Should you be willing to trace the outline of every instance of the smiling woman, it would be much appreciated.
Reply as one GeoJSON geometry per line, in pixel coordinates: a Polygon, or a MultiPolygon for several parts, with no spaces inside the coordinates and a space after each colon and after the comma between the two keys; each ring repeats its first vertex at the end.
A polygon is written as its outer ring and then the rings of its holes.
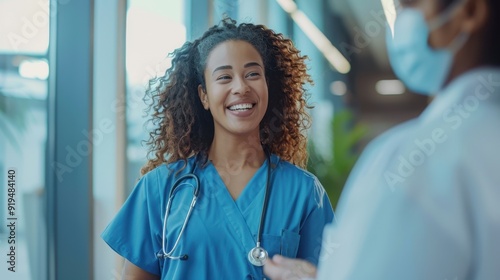
{"type": "Polygon", "coordinates": [[[107,228],[101,237],[115,250],[126,259],[124,274],[132,279],[234,279],[263,279],[262,265],[271,257],[277,254],[307,259],[315,265],[318,261],[322,227],[333,220],[333,210],[323,188],[315,176],[304,170],[307,160],[305,131],[309,125],[310,118],[307,112],[305,84],[311,81],[306,71],[305,59],[288,39],[263,26],[245,23],[238,25],[230,19],[225,19],[218,25],[211,28],[199,39],[186,43],[172,54],[172,64],[163,77],[152,80],[147,93],[150,103],[152,129],[148,143],[151,158],[142,170],[143,176],[113,222],[107,228]]]}
{"type": "Polygon", "coordinates": [[[268,92],[262,59],[256,49],[249,42],[237,40],[239,41],[227,41],[214,48],[208,58],[205,73],[206,89],[200,84],[198,88],[199,95],[205,109],[209,110],[214,120],[214,135],[217,139],[216,143],[224,142],[234,134],[244,136],[248,139],[259,139],[259,124],[266,112],[268,104],[268,92]]]}
{"type": "MultiPolygon", "coordinates": [[[[161,130],[155,130],[150,133],[150,153],[156,156],[143,168],[143,174],[166,161],[174,162],[201,151],[208,151],[214,132],[214,124],[211,112],[204,110],[198,96],[200,87],[204,90],[211,81],[206,79],[206,69],[209,58],[213,60],[218,56],[224,55],[224,51],[215,52],[216,47],[223,42],[237,40],[249,43],[259,55],[269,93],[269,107],[261,123],[260,141],[269,146],[270,151],[295,164],[304,167],[307,159],[306,139],[302,132],[309,127],[310,118],[306,111],[307,105],[304,84],[311,81],[306,71],[305,59],[293,45],[291,41],[262,26],[243,24],[239,28],[227,19],[221,27],[217,26],[210,29],[200,39],[187,43],[173,54],[172,67],[167,71],[165,76],[152,81],[148,94],[151,101],[150,108],[153,112],[150,122],[159,123],[166,122],[161,130]],[[169,127],[177,127],[177,130],[168,130],[169,127]]],[[[230,48],[225,43],[223,48],[230,48]]]]}

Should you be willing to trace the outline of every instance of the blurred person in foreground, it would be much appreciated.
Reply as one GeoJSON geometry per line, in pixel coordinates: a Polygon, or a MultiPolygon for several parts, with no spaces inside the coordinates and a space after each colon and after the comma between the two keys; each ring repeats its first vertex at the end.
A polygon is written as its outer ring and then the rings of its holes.
{"type": "Polygon", "coordinates": [[[500,199],[500,39],[496,30],[500,16],[500,0],[392,0],[382,1],[390,29],[387,33],[387,44],[390,61],[396,75],[414,92],[436,96],[419,118],[398,126],[380,136],[369,145],[349,178],[337,209],[337,223],[325,227],[318,272],[313,265],[304,261],[277,256],[265,264],[265,273],[272,279],[441,279],[500,279],[500,211],[497,206],[500,199]]]}

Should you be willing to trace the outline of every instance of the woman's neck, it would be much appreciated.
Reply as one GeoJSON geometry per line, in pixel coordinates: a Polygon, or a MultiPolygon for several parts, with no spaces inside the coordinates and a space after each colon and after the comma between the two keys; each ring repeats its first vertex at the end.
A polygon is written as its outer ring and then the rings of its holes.
{"type": "Polygon", "coordinates": [[[216,167],[229,168],[240,168],[251,167],[256,168],[260,167],[265,160],[266,156],[258,136],[244,137],[235,137],[231,136],[225,137],[217,137],[215,136],[211,145],[208,155],[209,158],[216,167]]]}

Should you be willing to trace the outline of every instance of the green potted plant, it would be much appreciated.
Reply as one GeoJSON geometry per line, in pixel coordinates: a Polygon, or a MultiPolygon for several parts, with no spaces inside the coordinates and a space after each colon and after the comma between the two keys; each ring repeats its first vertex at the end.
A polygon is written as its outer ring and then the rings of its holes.
{"type": "Polygon", "coordinates": [[[343,110],[334,115],[330,123],[331,136],[334,138],[329,141],[331,154],[325,154],[317,150],[313,139],[309,139],[309,152],[310,158],[308,162],[308,170],[317,176],[324,187],[335,209],[344,185],[353,167],[359,156],[359,148],[361,140],[365,137],[367,130],[365,126],[354,121],[353,113],[349,110],[343,110]]]}

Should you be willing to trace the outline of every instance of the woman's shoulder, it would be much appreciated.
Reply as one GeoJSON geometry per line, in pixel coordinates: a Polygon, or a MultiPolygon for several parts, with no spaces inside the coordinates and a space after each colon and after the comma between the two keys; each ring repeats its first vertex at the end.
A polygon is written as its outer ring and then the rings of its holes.
{"type": "Polygon", "coordinates": [[[197,158],[196,156],[192,156],[186,159],[180,159],[174,162],[168,163],[164,163],[160,165],[149,171],[141,177],[141,180],[152,182],[150,181],[154,181],[163,180],[180,175],[191,170],[194,163],[197,158]]]}
{"type": "Polygon", "coordinates": [[[146,196],[149,200],[161,201],[165,193],[167,193],[170,187],[178,177],[191,171],[194,163],[194,157],[190,157],[185,160],[180,160],[170,163],[164,163],[149,171],[141,177],[139,179],[134,189],[134,193],[146,196]]]}
{"type": "Polygon", "coordinates": [[[318,204],[322,205],[323,198],[326,193],[324,188],[317,177],[312,173],[292,163],[275,156],[277,160],[272,162],[275,164],[275,173],[274,177],[275,181],[278,185],[283,185],[283,190],[287,192],[296,192],[302,194],[311,194],[303,197],[313,197],[318,204]]]}
{"type": "Polygon", "coordinates": [[[288,177],[299,178],[306,180],[317,180],[316,176],[307,170],[292,163],[283,159],[276,155],[273,155],[272,162],[278,174],[279,175],[288,177]]]}

